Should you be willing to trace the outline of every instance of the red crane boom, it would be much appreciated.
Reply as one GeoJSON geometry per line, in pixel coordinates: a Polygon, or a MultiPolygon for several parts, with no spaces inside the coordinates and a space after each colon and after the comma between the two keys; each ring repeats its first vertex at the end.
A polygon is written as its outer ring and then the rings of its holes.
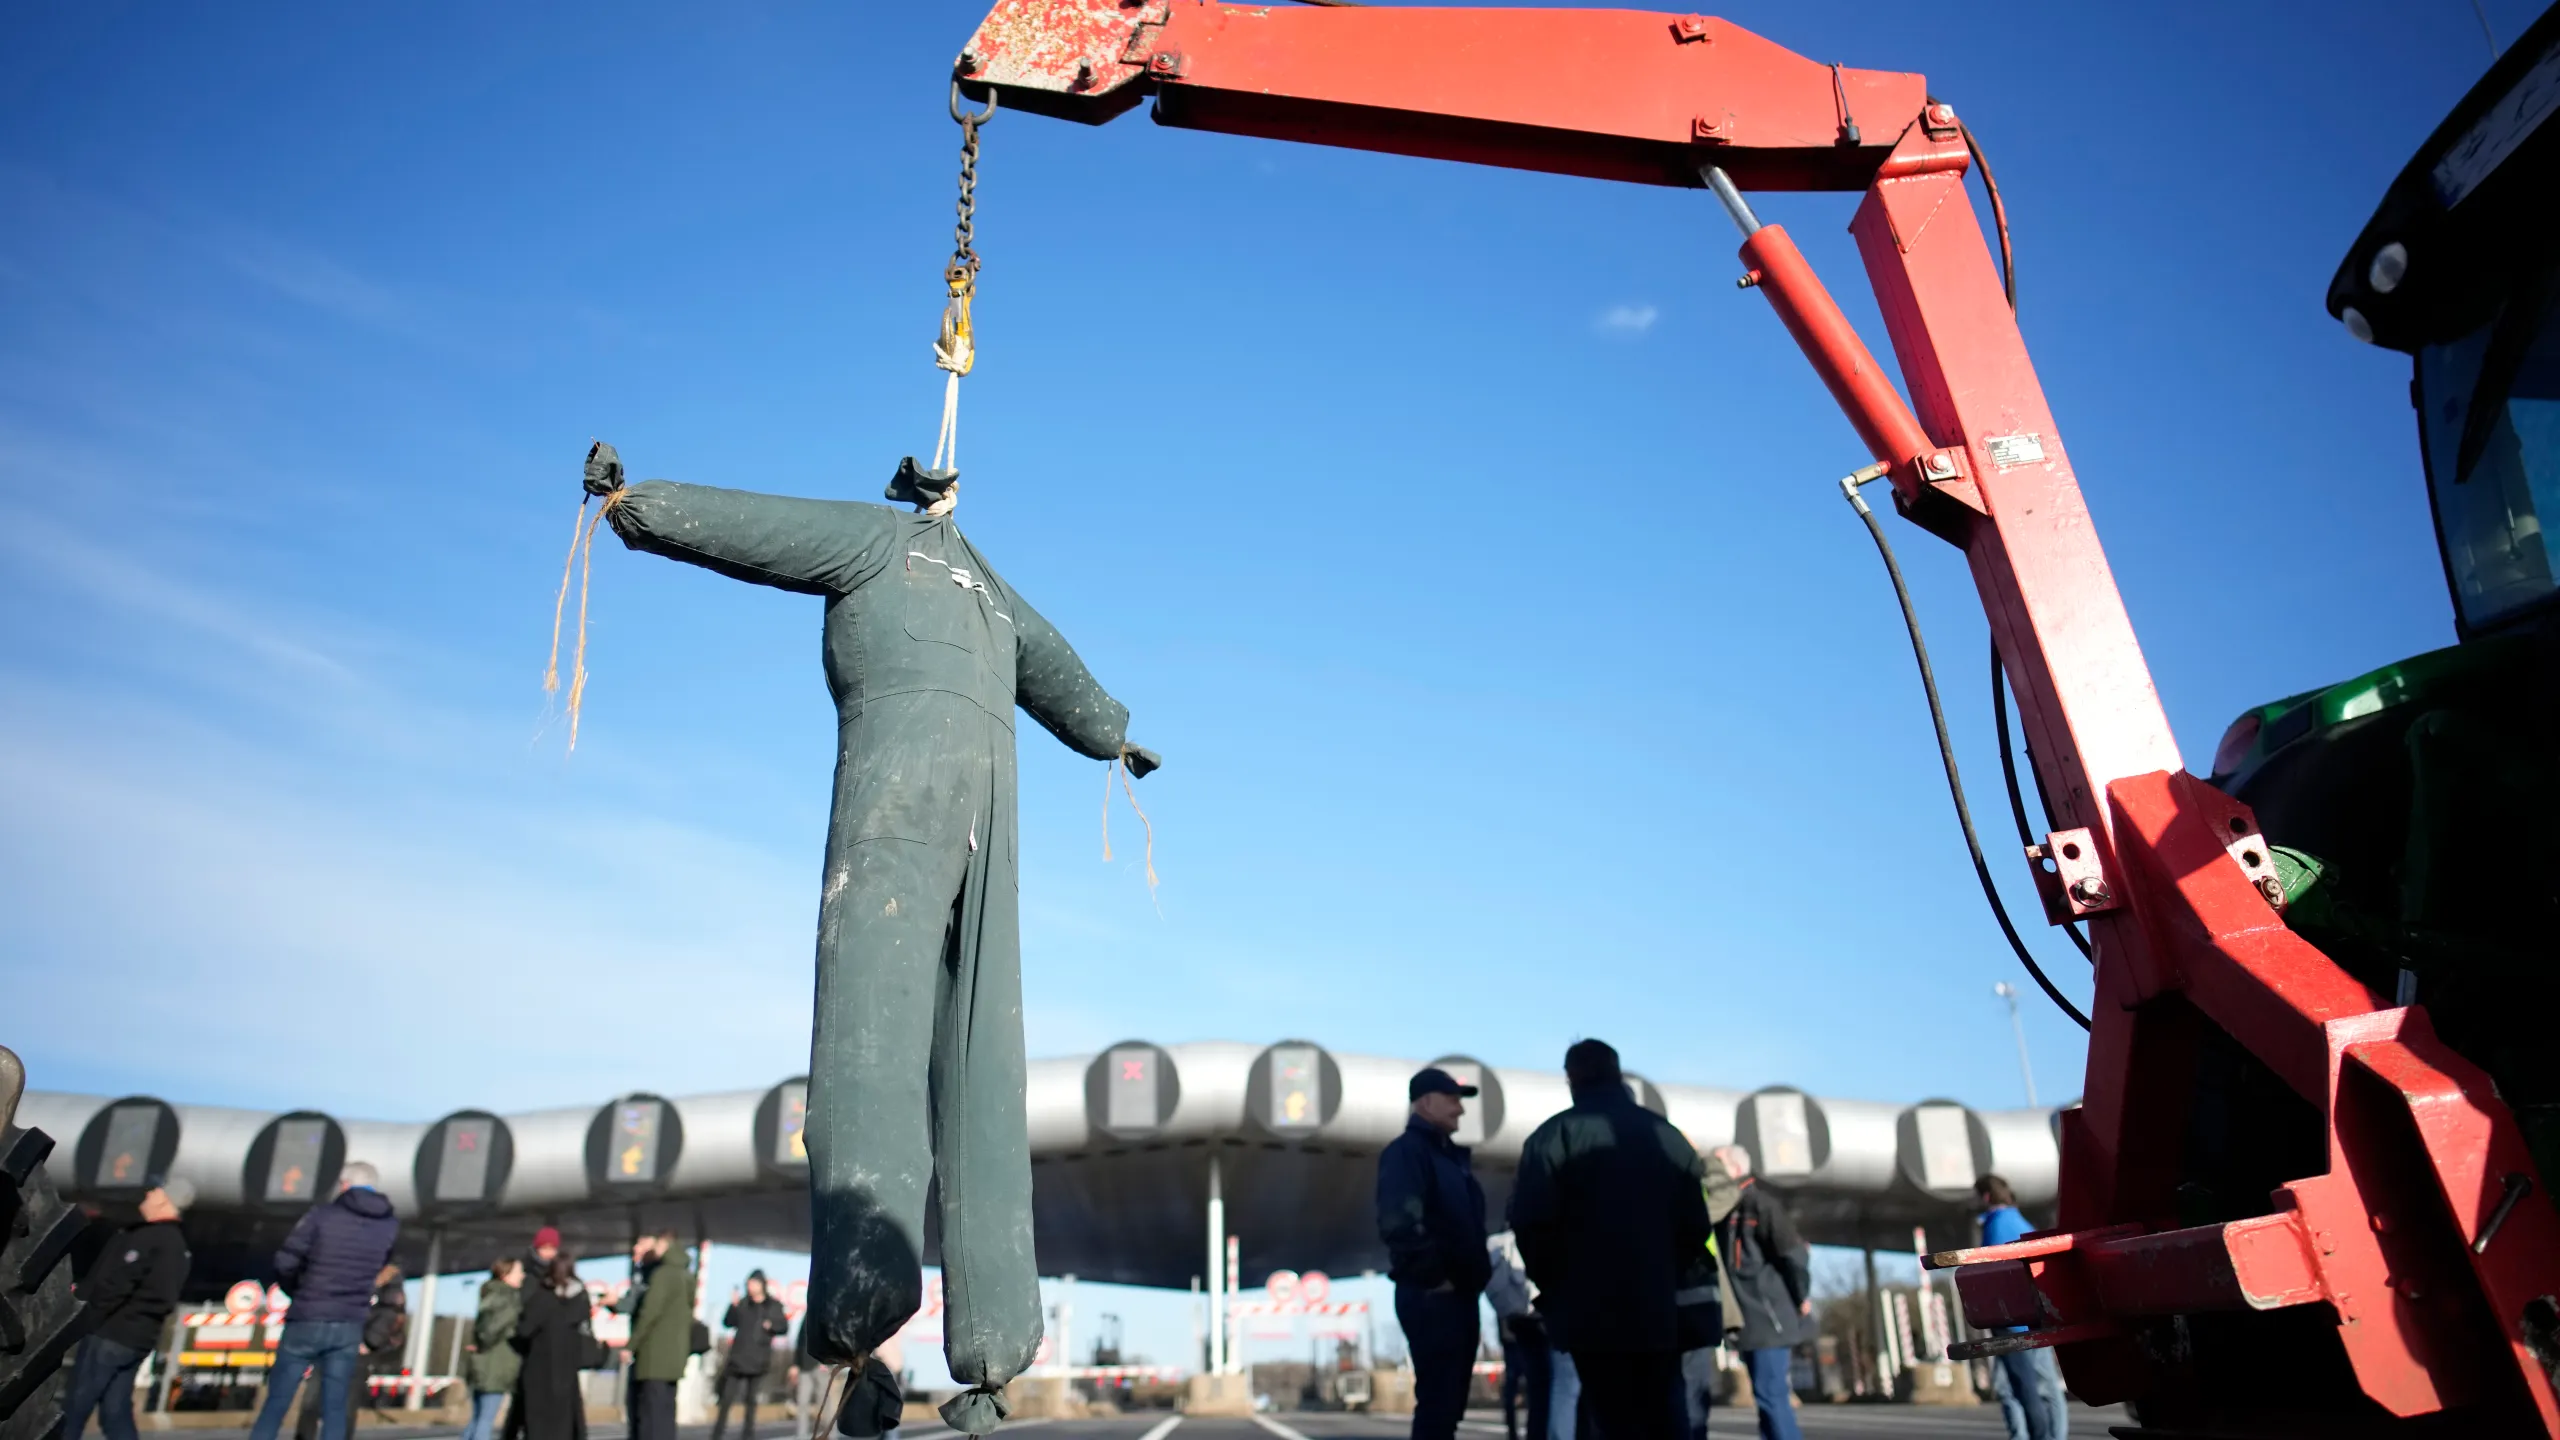
{"type": "MultiPolygon", "coordinates": [[[[2352,1380],[2382,1417],[2463,1417],[2484,1433],[2560,1435],[2551,1364],[2560,1353],[2560,1211],[2542,1200],[2518,1124],[2483,1072],[2440,1043],[2419,1006],[2391,1007],[2285,926],[2271,853],[2247,807],[2186,772],[1964,184],[1969,154],[1952,108],[1929,98],[1921,76],[1820,65],[1716,17],[1635,11],[1247,6],[1196,0],[1000,0],[958,59],[962,90],[1015,109],[1100,124],[1152,95],[1165,125],[1640,183],[1698,187],[1718,171],[1740,189],[1864,191],[1851,227],[1912,400],[1906,405],[1780,226],[1759,226],[1737,192],[1721,196],[1746,233],[1740,258],[1891,479],[1901,513],[1965,551],[2059,827],[2043,848],[2059,872],[2038,877],[2051,920],[2085,920],[2093,938],[2096,999],[2083,1105],[2063,1116],[2060,1230],[2012,1245],[1945,1254],[1973,1324],[2032,1328],[1972,1345],[1973,1353],[2056,1344],[2075,1393],[2097,1403],[2156,1395],[2179,1384],[2167,1317],[2327,1306],[2352,1380]],[[2322,1117],[2330,1168],[2280,1187],[2257,1218],[2181,1228],[2176,1192],[2200,1042],[2216,1027],[2256,1057],[2322,1117]]],[[[2234,624],[2252,623],[2238,587],[2227,600],[2234,624]]]]}

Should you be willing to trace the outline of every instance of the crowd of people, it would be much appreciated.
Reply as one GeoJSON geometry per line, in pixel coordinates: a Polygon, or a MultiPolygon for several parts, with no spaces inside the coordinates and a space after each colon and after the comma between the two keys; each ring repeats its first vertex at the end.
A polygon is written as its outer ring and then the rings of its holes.
{"type": "MultiPolygon", "coordinates": [[[[1475,1088],[1432,1066],[1410,1077],[1408,1127],[1379,1157],[1378,1225],[1414,1375],[1413,1440],[1455,1440],[1480,1342],[1479,1301],[1491,1303],[1503,1352],[1505,1430],[1525,1440],[1705,1440],[1723,1346],[1741,1356],[1763,1440],[1797,1440],[1791,1364],[1813,1316],[1809,1251],[1781,1200],[1756,1182],[1747,1150],[1725,1145],[1700,1156],[1676,1127],[1634,1100],[1612,1046],[1583,1039],[1564,1055],[1571,1102],[1525,1140],[1503,1235],[1489,1234],[1484,1192],[1456,1135],[1475,1088]]],[[[356,1375],[369,1359],[394,1371],[408,1335],[403,1274],[391,1258],[400,1224],[372,1164],[345,1164],[335,1197],[303,1215],[274,1257],[279,1282],[293,1299],[249,1440],[276,1440],[307,1378],[318,1393],[301,1411],[300,1440],[347,1440],[356,1375]]],[[[593,1329],[594,1302],[554,1228],[541,1228],[525,1255],[500,1257],[480,1289],[463,1371],[471,1398],[463,1440],[586,1440],[584,1373],[616,1363],[593,1329]]],[[[60,1437],[81,1440],[92,1414],[109,1440],[136,1440],[133,1380],[178,1303],[192,1262],[180,1224],[194,1187],[174,1177],[148,1187],[139,1214],[78,1284],[97,1321],[74,1357],[60,1437]]],[[[632,1440],[675,1440],[675,1385],[712,1338],[695,1316],[697,1278],[672,1231],[634,1241],[631,1282],[615,1305],[629,1319],[626,1409],[632,1440]]],[[[735,1338],[718,1370],[712,1440],[724,1440],[733,1408],[742,1411],[741,1440],[754,1440],[758,1397],[791,1322],[762,1271],[752,1273],[723,1316],[735,1338]]],[[[1992,1375],[2011,1440],[2063,1440],[2069,1431],[2063,1387],[2049,1348],[2000,1355],[1992,1375]]],[[[808,1352],[805,1321],[787,1369],[801,1440],[810,1440],[827,1377],[808,1352]]],[[[1983,1244],[2009,1244],[2030,1229],[2003,1178],[1979,1179],[1983,1244]]]]}
{"type": "Polygon", "coordinates": [[[1747,1152],[1726,1146],[1702,1158],[1672,1124],[1635,1102],[1612,1046],[1584,1039],[1565,1053],[1571,1104],[1527,1137],[1508,1210],[1509,1243],[1489,1236],[1483,1192],[1455,1135],[1475,1088],[1432,1066],[1410,1078],[1408,1129],[1380,1156],[1378,1219],[1415,1377],[1413,1440],[1453,1440],[1465,1407],[1479,1340],[1478,1297],[1489,1298],[1506,1357],[1506,1427],[1516,1436],[1522,1398],[1532,1440],[1703,1440],[1717,1377],[1715,1349],[1730,1342],[1744,1355],[1764,1438],[1795,1440],[1788,1367],[1812,1310],[1808,1253],[1781,1203],[1753,1184],[1747,1152]]]}
{"type": "MultiPolygon", "coordinates": [[[[369,1367],[398,1375],[410,1334],[403,1272],[391,1259],[401,1227],[374,1165],[356,1160],[343,1166],[336,1195],[300,1218],[273,1259],[280,1287],[292,1298],[249,1440],[277,1440],[298,1396],[303,1400],[295,1429],[300,1440],[348,1440],[359,1373],[369,1367]]],[[[618,1364],[594,1331],[594,1301],[554,1227],[544,1226],[523,1255],[501,1256],[491,1265],[467,1333],[462,1378],[471,1396],[462,1440],[586,1440],[584,1373],[618,1364]]],[[[78,1284],[78,1296],[100,1317],[74,1355],[60,1440],[81,1440],[93,1415],[108,1440],[139,1440],[132,1399],[138,1368],[156,1351],[193,1265],[180,1223],[196,1192],[184,1178],[151,1183],[140,1203],[140,1222],[122,1231],[78,1284]]],[[[710,1331],[695,1318],[697,1279],[674,1232],[660,1231],[634,1242],[632,1281],[615,1305],[629,1319],[627,1408],[631,1440],[675,1440],[675,1389],[692,1357],[712,1349],[710,1331]]],[[[724,1440],[733,1407],[742,1408],[741,1440],[754,1440],[757,1397],[791,1321],[759,1270],[732,1299],[723,1323],[736,1335],[718,1372],[714,1440],[724,1440]]],[[[825,1373],[798,1349],[787,1377],[798,1393],[799,1440],[810,1440],[825,1373]]]]}
{"type": "MultiPolygon", "coordinates": [[[[1703,1440],[1719,1383],[1719,1347],[1739,1355],[1763,1440],[1799,1440],[1792,1400],[1794,1352],[1814,1328],[1810,1251],[1780,1198],[1756,1180],[1749,1151],[1729,1144],[1700,1156],[1674,1125],[1635,1102],[1612,1046],[1583,1039],[1564,1055],[1572,1104],[1527,1137],[1507,1210],[1508,1235],[1489,1235],[1484,1193],[1455,1135],[1476,1088],[1433,1066],[1410,1077],[1408,1128],[1380,1155],[1377,1184],[1378,1223],[1414,1375],[1413,1440],[1453,1440],[1466,1405],[1480,1339],[1479,1297],[1493,1308],[1504,1360],[1505,1431],[1518,1440],[1525,1407],[1527,1440],[1703,1440]]],[[[1993,1375],[2012,1440],[2061,1440],[2068,1432],[2063,1388],[2049,1349],[2002,1356],[1993,1375]]],[[[1979,1181],[1985,1244],[2006,1243],[2028,1230],[2006,1182],[1994,1174],[1979,1181]]]]}

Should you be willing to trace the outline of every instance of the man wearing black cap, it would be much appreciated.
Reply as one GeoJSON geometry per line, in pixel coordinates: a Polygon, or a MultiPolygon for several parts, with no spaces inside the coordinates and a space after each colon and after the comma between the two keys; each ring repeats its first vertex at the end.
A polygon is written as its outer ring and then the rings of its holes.
{"type": "Polygon", "coordinates": [[[1479,1092],[1438,1067],[1425,1067],[1409,1080],[1411,1115],[1406,1130],[1380,1156],[1377,1198],[1380,1236],[1389,1252],[1397,1318],[1404,1332],[1416,1376],[1412,1440],[1452,1440],[1463,1413],[1480,1336],[1479,1301],[1490,1276],[1482,1189],[1472,1172],[1469,1152],[1451,1139],[1464,1113],[1464,1101],[1479,1092]]]}

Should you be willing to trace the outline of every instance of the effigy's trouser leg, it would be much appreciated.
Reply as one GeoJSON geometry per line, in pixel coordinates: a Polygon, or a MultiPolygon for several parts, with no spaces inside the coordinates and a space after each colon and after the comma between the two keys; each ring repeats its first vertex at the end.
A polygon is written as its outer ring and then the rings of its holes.
{"type": "Polygon", "coordinates": [[[1026,1087],[1010,735],[992,746],[991,803],[981,808],[936,1011],[932,1117],[939,1188],[947,1358],[952,1377],[973,1387],[941,1409],[946,1422],[965,1433],[986,1434],[1004,1417],[1000,1387],[1030,1365],[1042,1336],[1042,1315],[1033,1245],[1031,1180],[1024,1104],[1026,1087]]]}
{"type": "MultiPolygon", "coordinates": [[[[947,1355],[955,1377],[974,1387],[944,1408],[955,1429],[984,1434],[1002,1418],[1000,1386],[1029,1365],[1041,1336],[1025,1121],[1011,731],[980,715],[973,726],[936,725],[919,753],[900,754],[904,733],[875,746],[848,745],[848,759],[867,753],[871,776],[928,776],[933,822],[901,822],[931,842],[883,836],[832,837],[822,911],[807,1135],[812,1187],[811,1347],[818,1359],[839,1364],[878,1348],[921,1304],[922,1226],[928,1179],[939,1177],[947,1355]]],[[[861,773],[840,775],[836,825],[878,827],[876,816],[900,813],[906,797],[874,794],[861,773]]]]}
{"type": "MultiPolygon", "coordinates": [[[[894,1335],[922,1303],[923,1210],[932,1170],[930,1067],[936,1007],[956,903],[968,864],[964,821],[946,838],[921,822],[904,827],[933,837],[930,842],[887,836],[831,839],[820,919],[809,1106],[804,1134],[810,1159],[812,1229],[809,1337],[814,1357],[838,1365],[868,1354],[894,1335]]],[[[837,829],[849,829],[844,816],[887,807],[839,783],[837,829]]]]}

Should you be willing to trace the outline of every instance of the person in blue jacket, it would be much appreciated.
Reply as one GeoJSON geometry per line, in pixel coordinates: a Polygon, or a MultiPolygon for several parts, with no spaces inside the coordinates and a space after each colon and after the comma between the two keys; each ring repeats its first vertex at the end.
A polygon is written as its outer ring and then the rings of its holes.
{"type": "Polygon", "coordinates": [[[349,1392],[358,1366],[377,1281],[396,1244],[400,1227],[391,1201],[381,1193],[377,1167],[360,1159],[342,1166],[337,1196],[305,1213],[273,1258],[278,1280],[293,1300],[272,1367],[264,1403],[251,1429],[250,1440],[275,1440],[307,1370],[318,1378],[322,1436],[347,1435],[349,1392]]]}
{"type": "MultiPolygon", "coordinates": [[[[2010,1440],[2065,1440],[2068,1434],[2068,1415],[2064,1389],[2052,1349],[2045,1347],[1998,1357],[1993,1368],[1994,1385],[2010,1440]]],[[[1983,1208],[1980,1220],[1983,1246],[2006,1245],[2023,1237],[2035,1229],[2022,1215],[2009,1182],[1997,1174],[1985,1174],[1975,1181],[1975,1193],[1983,1208]]],[[[2010,1327],[2006,1333],[2017,1333],[2025,1327],[2010,1327]]]]}
{"type": "Polygon", "coordinates": [[[1415,1371],[1411,1440],[1451,1440],[1463,1415],[1480,1338],[1479,1302],[1491,1275],[1483,1191],[1472,1170],[1470,1152],[1453,1141],[1467,1100],[1479,1092],[1437,1067],[1425,1067],[1409,1079],[1410,1116],[1406,1130],[1380,1155],[1376,1194],[1379,1235],[1389,1254],[1396,1312],[1415,1371]]]}

